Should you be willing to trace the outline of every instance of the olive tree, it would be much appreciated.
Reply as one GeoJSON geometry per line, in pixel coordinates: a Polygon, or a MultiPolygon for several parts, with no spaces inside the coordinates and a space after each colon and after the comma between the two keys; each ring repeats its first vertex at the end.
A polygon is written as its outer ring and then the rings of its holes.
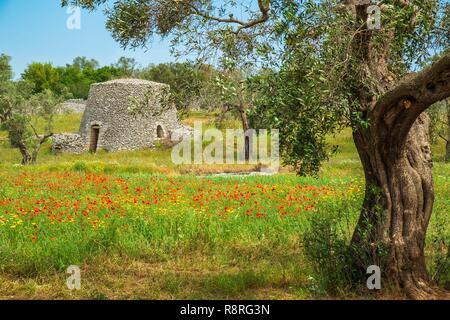
{"type": "MultiPolygon", "coordinates": [[[[223,112],[219,117],[224,117],[227,112],[234,112],[238,113],[244,133],[246,133],[251,129],[248,114],[252,105],[253,97],[249,79],[244,76],[244,73],[237,70],[224,70],[215,78],[215,83],[217,95],[224,106],[223,112]]],[[[250,158],[250,150],[252,149],[250,137],[246,134],[245,136],[244,155],[247,162],[250,158]]]]}
{"type": "Polygon", "coordinates": [[[41,93],[33,94],[34,85],[26,81],[11,81],[12,73],[9,64],[10,57],[3,55],[0,58],[0,128],[7,131],[11,146],[19,149],[22,156],[22,164],[27,165],[36,163],[38,155],[42,145],[53,135],[51,132],[55,106],[62,101],[49,90],[45,90],[41,93]],[[40,135],[37,130],[37,121],[42,121],[46,124],[45,128],[46,132],[44,135],[40,135]]]}
{"type": "MultiPolygon", "coordinates": [[[[8,105],[12,108],[6,111],[9,115],[1,123],[2,128],[7,131],[11,146],[19,149],[22,156],[22,164],[25,165],[35,164],[41,147],[49,138],[53,136],[52,129],[53,116],[55,107],[60,101],[51,91],[47,90],[42,93],[32,95],[28,97],[24,96],[21,88],[15,88],[8,93],[8,97],[0,96],[0,105],[7,100],[8,105]],[[37,123],[44,120],[46,133],[42,135],[37,132],[37,123]]],[[[16,86],[22,86],[25,84],[13,84],[16,86]]]]}
{"type": "Polygon", "coordinates": [[[197,65],[187,62],[181,63],[167,63],[155,65],[150,65],[136,72],[136,77],[144,79],[164,83],[170,85],[171,93],[171,99],[179,112],[185,112],[195,105],[205,107],[214,102],[208,93],[212,83],[211,79],[217,71],[212,66],[206,65],[197,65]]]}
{"type": "Polygon", "coordinates": [[[435,143],[440,139],[445,142],[445,154],[444,159],[446,162],[450,162],[450,99],[445,100],[436,104],[430,109],[428,113],[431,119],[431,134],[432,142],[435,143]]]}
{"type": "MultiPolygon", "coordinates": [[[[281,140],[282,156],[302,173],[316,170],[329,153],[323,136],[347,124],[351,125],[354,139],[365,173],[366,193],[360,218],[353,236],[352,248],[361,249],[355,251],[355,263],[369,259],[383,264],[385,278],[413,298],[436,297],[441,291],[432,284],[426,268],[424,249],[426,232],[432,212],[434,200],[431,153],[428,135],[428,118],[424,113],[431,105],[450,96],[450,53],[448,49],[448,31],[449,9],[447,1],[429,0],[386,0],[374,6],[369,0],[318,1],[278,0],[237,1],[187,0],[119,0],[105,10],[108,17],[107,26],[116,40],[124,46],[133,47],[145,46],[154,35],[166,36],[170,35],[175,48],[180,48],[179,53],[190,54],[194,52],[200,57],[216,57],[219,63],[231,64],[235,68],[251,63],[260,65],[269,71],[259,78],[265,93],[260,99],[265,114],[260,114],[274,124],[288,128],[288,137],[281,140]],[[417,66],[431,54],[436,56],[435,62],[419,71],[417,66]],[[377,17],[377,11],[381,12],[381,28],[374,28],[377,17]]],[[[104,0],[62,0],[63,5],[72,4],[94,9],[108,2],[104,0]]],[[[368,268],[363,262],[360,267],[368,268]]]]}

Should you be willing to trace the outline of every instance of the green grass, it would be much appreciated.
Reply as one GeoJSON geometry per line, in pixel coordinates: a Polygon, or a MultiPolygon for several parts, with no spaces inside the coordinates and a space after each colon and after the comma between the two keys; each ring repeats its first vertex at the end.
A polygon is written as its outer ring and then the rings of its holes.
{"type": "MultiPolygon", "coordinates": [[[[188,288],[196,288],[193,297],[238,297],[248,291],[270,287],[279,290],[308,290],[307,271],[298,267],[304,264],[301,249],[301,234],[308,226],[308,217],[330,208],[345,209],[355,218],[360,206],[359,182],[350,180],[319,180],[300,178],[290,175],[267,177],[197,179],[193,176],[171,177],[142,174],[85,175],[84,173],[16,174],[9,173],[1,176],[2,198],[10,200],[2,204],[0,247],[0,268],[4,274],[22,278],[49,277],[56,272],[62,274],[68,265],[92,266],[98,257],[119,255],[135,261],[156,264],[165,264],[180,260],[183,264],[188,256],[212,263],[199,267],[196,278],[184,278],[182,273],[173,279],[173,269],[168,269],[163,275],[166,290],[181,290],[172,283],[179,281],[188,283],[188,288]],[[98,205],[90,206],[95,201],[98,205]]],[[[196,265],[184,266],[187,273],[196,265]]],[[[180,295],[187,294],[183,289],[180,295]]]]}
{"type": "MultiPolygon", "coordinates": [[[[199,177],[199,173],[207,173],[214,168],[191,167],[184,176],[183,169],[172,164],[169,149],[147,150],[129,152],[74,155],[52,155],[48,143],[43,149],[37,166],[19,167],[20,157],[17,151],[9,148],[5,140],[0,148],[0,283],[0,297],[34,298],[149,299],[267,298],[292,299],[327,297],[314,273],[313,266],[305,257],[302,236],[310,230],[311,217],[333,215],[342,229],[344,239],[348,240],[358,216],[363,196],[363,172],[348,129],[329,140],[340,147],[336,155],[322,167],[319,178],[301,178],[286,170],[277,176],[199,177]],[[80,265],[83,273],[82,291],[70,293],[65,286],[65,269],[72,264],[80,265]]],[[[431,274],[445,281],[438,266],[450,240],[449,214],[450,210],[450,164],[441,163],[443,149],[441,144],[434,147],[435,155],[434,175],[436,187],[436,203],[428,234],[426,251],[431,274]]],[[[56,118],[55,133],[77,131],[80,115],[63,115],[56,118]]],[[[197,119],[209,121],[207,126],[214,126],[210,116],[198,113],[184,121],[189,123],[197,119]]],[[[340,292],[339,297],[352,297],[350,292],[340,292]]]]}
{"type": "MultiPolygon", "coordinates": [[[[126,172],[135,173],[139,172],[154,173],[184,173],[184,171],[203,172],[203,166],[182,167],[174,165],[171,159],[171,149],[163,147],[155,149],[110,153],[100,149],[96,154],[85,153],[83,154],[62,154],[54,155],[51,150],[51,140],[43,145],[37,161],[37,165],[29,170],[36,171],[57,171],[78,170],[84,167],[84,171],[109,173],[112,172],[126,172]]],[[[18,149],[13,149],[9,147],[9,143],[6,132],[0,131],[0,169],[7,170],[15,170],[15,165],[21,163],[21,156],[18,149]]],[[[55,134],[71,132],[78,132],[82,114],[66,114],[55,116],[53,130],[55,134]]],[[[200,121],[204,122],[203,129],[214,128],[214,114],[208,114],[204,112],[194,112],[191,116],[183,121],[186,125],[193,125],[195,121],[200,121]]],[[[239,121],[235,120],[228,120],[227,125],[231,128],[239,128],[239,121]]],[[[38,132],[44,133],[45,124],[39,121],[36,126],[38,132]]],[[[245,171],[252,170],[254,166],[241,166],[236,169],[245,171]]],[[[212,171],[216,171],[220,172],[224,168],[210,168],[205,172],[212,171]]]]}

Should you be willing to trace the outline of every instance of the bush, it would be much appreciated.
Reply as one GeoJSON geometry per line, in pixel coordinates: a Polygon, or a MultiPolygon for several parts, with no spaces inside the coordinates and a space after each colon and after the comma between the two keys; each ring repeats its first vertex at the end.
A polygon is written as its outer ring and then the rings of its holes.
{"type": "Polygon", "coordinates": [[[313,291],[318,291],[315,293],[332,295],[341,294],[348,290],[352,285],[354,278],[354,272],[351,268],[351,255],[349,247],[350,236],[343,222],[347,222],[342,214],[331,211],[330,213],[326,212],[320,212],[314,215],[310,219],[310,226],[304,233],[303,237],[304,251],[306,257],[312,268],[313,291]]]}

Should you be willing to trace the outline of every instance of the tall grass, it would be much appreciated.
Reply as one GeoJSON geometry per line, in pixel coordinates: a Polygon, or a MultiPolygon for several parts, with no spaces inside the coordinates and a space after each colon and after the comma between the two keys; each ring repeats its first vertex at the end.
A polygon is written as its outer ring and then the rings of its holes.
{"type": "MultiPolygon", "coordinates": [[[[358,216],[363,196],[363,172],[348,129],[329,140],[340,146],[337,154],[323,166],[319,178],[298,178],[286,167],[280,175],[268,176],[216,177],[210,173],[226,171],[252,171],[255,167],[245,166],[230,168],[223,166],[174,166],[168,148],[114,153],[101,151],[96,154],[68,155],[52,155],[49,144],[45,145],[36,166],[24,167],[18,165],[21,156],[3,141],[0,146],[0,270],[2,275],[26,277],[48,276],[73,264],[92,266],[109,257],[152,263],[176,264],[180,260],[198,264],[199,277],[179,274],[179,266],[167,271],[155,290],[169,291],[172,297],[211,298],[218,297],[238,297],[245,291],[270,288],[289,293],[296,297],[333,295],[345,296],[351,276],[345,267],[348,263],[345,250],[358,216]],[[191,286],[195,292],[185,293],[179,286],[191,286]],[[89,208],[89,215],[82,215],[89,208]],[[219,271],[211,271],[214,265],[219,271]]],[[[448,264],[450,197],[450,165],[439,161],[443,149],[441,144],[434,147],[436,159],[434,170],[436,190],[436,202],[427,238],[426,253],[430,272],[437,281],[444,283],[450,280],[448,264]]],[[[79,115],[57,117],[55,132],[78,131],[79,115]]],[[[209,126],[215,126],[212,117],[199,112],[184,121],[189,124],[196,120],[206,120],[209,126]]],[[[238,126],[238,121],[227,119],[227,125],[238,126]]],[[[145,298],[158,294],[146,292],[145,298]]],[[[195,270],[195,264],[183,267],[195,270]]],[[[94,297],[104,297],[98,291],[94,297]]]]}

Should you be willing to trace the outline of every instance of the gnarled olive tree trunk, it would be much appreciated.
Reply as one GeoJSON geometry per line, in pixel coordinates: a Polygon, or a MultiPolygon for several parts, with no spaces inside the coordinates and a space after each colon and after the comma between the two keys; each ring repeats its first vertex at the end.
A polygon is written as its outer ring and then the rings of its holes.
{"type": "MultiPolygon", "coordinates": [[[[429,134],[429,118],[423,112],[434,103],[444,99],[450,95],[450,54],[447,54],[430,67],[421,72],[409,75],[384,94],[382,98],[367,109],[368,118],[371,124],[368,128],[354,128],[354,138],[364,169],[366,181],[366,195],[361,215],[352,240],[352,247],[355,251],[355,256],[360,264],[372,263],[380,266],[387,282],[402,289],[412,298],[419,299],[441,297],[446,294],[435,288],[427,272],[424,252],[426,232],[432,212],[434,199],[434,192],[432,172],[432,161],[429,134]]],[[[367,268],[368,264],[359,266],[367,268]]]]}
{"type": "Polygon", "coordinates": [[[421,284],[428,284],[430,280],[426,269],[424,251],[426,232],[433,208],[434,196],[431,155],[428,134],[428,120],[426,115],[422,115],[413,126],[407,138],[406,144],[391,150],[382,139],[382,134],[374,132],[355,133],[355,140],[363,163],[366,179],[366,195],[361,216],[353,238],[353,244],[361,250],[365,250],[364,254],[370,254],[364,260],[380,265],[389,281],[404,288],[411,294],[426,288],[421,284]]]}

